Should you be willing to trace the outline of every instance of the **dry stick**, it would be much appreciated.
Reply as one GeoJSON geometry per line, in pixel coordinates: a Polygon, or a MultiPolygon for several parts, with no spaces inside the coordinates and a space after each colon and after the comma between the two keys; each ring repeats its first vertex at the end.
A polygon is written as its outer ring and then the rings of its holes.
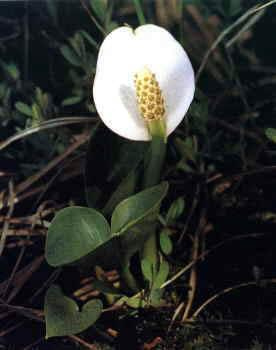
{"type": "Polygon", "coordinates": [[[185,303],[183,302],[181,302],[177,307],[172,317],[170,324],[168,328],[168,332],[170,332],[171,329],[178,316],[182,311],[185,306],[185,303]]]}
{"type": "Polygon", "coordinates": [[[269,233],[252,233],[254,234],[241,235],[233,237],[230,238],[219,243],[215,245],[211,248],[205,251],[201,254],[199,255],[197,259],[192,261],[179,271],[170,279],[165,282],[160,288],[164,288],[172,283],[179,278],[186,272],[190,269],[199,261],[204,258],[212,252],[214,251],[225,244],[229,243],[233,241],[242,239],[247,238],[256,238],[265,235],[269,233]]]}
{"type": "MultiPolygon", "coordinates": [[[[5,304],[0,305],[6,307],[11,310],[18,313],[23,316],[40,322],[45,323],[45,321],[43,317],[43,313],[39,310],[16,306],[5,304]]],[[[91,344],[76,336],[72,335],[67,337],[68,338],[79,343],[80,344],[91,350],[99,350],[95,345],[91,344]]],[[[26,322],[26,319],[19,324],[8,329],[4,331],[0,332],[0,336],[2,336],[17,328],[26,322]]]]}
{"type": "MultiPolygon", "coordinates": [[[[49,189],[55,181],[60,175],[68,165],[72,164],[74,161],[80,159],[78,158],[82,158],[83,155],[77,155],[64,162],[63,163],[56,172],[50,179],[46,184],[36,200],[32,206],[32,207],[34,210],[45,195],[49,189]]],[[[80,169],[76,169],[78,170],[78,174],[82,171],[82,167],[78,165],[76,166],[80,169]]]]}
{"type": "Polygon", "coordinates": [[[0,151],[4,149],[14,142],[31,135],[35,133],[53,128],[75,124],[86,123],[95,123],[95,118],[80,116],[81,117],[76,117],[70,116],[72,117],[64,117],[54,118],[47,121],[41,122],[38,126],[32,127],[29,128],[19,132],[11,136],[5,140],[0,142],[0,151]]]}
{"type": "MultiPolygon", "coordinates": [[[[241,134],[241,132],[242,132],[240,128],[227,122],[224,120],[218,118],[212,117],[208,120],[211,124],[217,124],[232,132],[232,133],[241,134]]],[[[251,139],[260,144],[263,144],[264,142],[258,135],[253,132],[249,131],[244,131],[244,136],[245,136],[251,139]]]]}
{"type": "Polygon", "coordinates": [[[51,161],[41,170],[17,186],[16,187],[16,192],[17,194],[22,192],[31,185],[35,182],[37,181],[48,172],[57,165],[64,159],[67,157],[78,148],[89,140],[90,136],[90,133],[84,133],[84,134],[80,136],[78,140],[67,148],[65,152],[55,158],[51,161]]]}
{"type": "Polygon", "coordinates": [[[22,321],[18,323],[15,324],[15,325],[8,327],[10,328],[5,329],[0,332],[0,337],[4,337],[7,334],[15,330],[27,322],[25,319],[24,321],[22,321]]]}
{"type": "MultiPolygon", "coordinates": [[[[41,258],[42,261],[43,255],[41,255],[35,259],[31,262],[26,265],[22,268],[15,274],[14,281],[13,281],[15,285],[19,284],[28,272],[33,269],[33,264],[35,260],[37,264],[41,258]]],[[[0,283],[0,294],[2,295],[4,290],[6,289],[7,284],[9,281],[9,279],[7,279],[0,283]]],[[[4,304],[4,301],[3,302],[4,304]]]]}
{"type": "Polygon", "coordinates": [[[5,245],[5,243],[9,228],[10,219],[12,215],[14,208],[14,201],[15,197],[13,184],[13,180],[10,180],[9,183],[9,198],[10,206],[6,217],[4,222],[3,229],[0,240],[0,256],[2,255],[5,245]]]}
{"type": "Polygon", "coordinates": [[[271,278],[273,279],[264,279],[257,282],[258,281],[253,281],[241,283],[224,289],[221,291],[217,293],[205,301],[193,314],[191,318],[192,319],[196,318],[206,306],[221,296],[230,292],[237,289],[254,285],[258,285],[260,282],[263,283],[276,283],[276,278],[271,278]]]}
{"type": "Polygon", "coordinates": [[[44,339],[45,338],[41,337],[34,342],[30,344],[26,347],[25,347],[21,350],[30,350],[35,349],[35,346],[42,342],[44,339]]]}
{"type": "MultiPolygon", "coordinates": [[[[5,296],[8,290],[10,285],[12,282],[18,268],[21,262],[26,250],[26,246],[23,246],[20,251],[19,255],[17,259],[14,267],[12,271],[6,287],[3,294],[5,296]]],[[[38,210],[36,214],[39,215],[40,211],[44,209],[45,203],[42,203],[38,210]]],[[[35,221],[34,221],[31,226],[31,230],[32,229],[35,227],[36,223],[35,221]]],[[[8,303],[11,299],[11,295],[13,294],[10,294],[7,300],[8,300],[8,303]]]]}
{"type": "MultiPolygon", "coordinates": [[[[5,222],[6,220],[10,223],[16,225],[27,225],[31,224],[35,221],[37,221],[37,215],[33,214],[35,215],[32,215],[24,217],[16,217],[6,218],[6,216],[0,216],[0,222],[5,222]]],[[[51,207],[47,209],[43,210],[44,211],[40,213],[40,217],[41,219],[57,211],[57,206],[54,207],[51,207]]],[[[58,206],[58,208],[61,208],[63,206],[58,206]]],[[[47,201],[48,203],[52,201],[47,201]]]]}
{"type": "Polygon", "coordinates": [[[195,193],[194,195],[192,204],[186,221],[180,236],[177,242],[178,246],[182,241],[184,236],[187,230],[189,225],[198,202],[198,198],[200,190],[200,186],[197,184],[195,193]]]}
{"type": "Polygon", "coordinates": [[[276,0],[272,0],[260,6],[255,6],[251,8],[240,17],[231,25],[224,30],[220,34],[211,46],[207,51],[203,58],[203,59],[199,68],[196,75],[196,81],[198,81],[203,70],[211,54],[217,47],[221,42],[230,32],[243,22],[249,17],[255,13],[275,3],[276,3],[276,0]]]}
{"type": "MultiPolygon", "coordinates": [[[[27,274],[24,274],[14,287],[8,297],[7,302],[10,303],[16,296],[31,277],[39,268],[44,260],[44,255],[42,255],[32,261],[32,263],[28,266],[30,267],[26,273],[27,274]]],[[[26,246],[22,247],[25,248],[25,247],[26,246]]]]}
{"type": "MultiPolygon", "coordinates": [[[[184,321],[188,318],[190,310],[191,310],[195,295],[197,282],[197,271],[196,266],[195,264],[192,268],[190,276],[189,285],[189,289],[187,298],[187,302],[182,319],[182,321],[184,321]]],[[[192,260],[194,261],[198,259],[199,251],[199,239],[203,228],[206,221],[206,208],[203,208],[201,212],[199,223],[195,234],[193,248],[192,256],[192,260]]]]}
{"type": "Polygon", "coordinates": [[[258,12],[252,16],[246,24],[239,30],[237,34],[232,37],[226,44],[226,48],[228,48],[232,46],[244,32],[248,31],[248,29],[252,27],[264,14],[265,13],[265,9],[262,9],[258,14],[258,12]]]}
{"type": "MultiPolygon", "coordinates": [[[[252,234],[242,235],[234,237],[231,237],[231,238],[221,242],[209,249],[200,254],[196,260],[192,261],[179,271],[170,279],[161,285],[160,289],[162,289],[166,287],[182,276],[183,274],[193,267],[196,263],[204,258],[212,252],[227,243],[229,243],[233,241],[242,239],[247,238],[255,238],[263,236],[269,233],[254,233],[252,234]]],[[[132,297],[142,297],[144,292],[145,292],[144,289],[139,292],[132,297]]],[[[115,309],[123,307],[122,306],[122,304],[114,304],[115,309]]],[[[109,311],[113,309],[113,308],[109,308],[103,311],[109,311]]],[[[121,298],[119,301],[120,302],[121,298]]]]}
{"type": "MultiPolygon", "coordinates": [[[[61,161],[67,157],[78,148],[89,140],[90,136],[90,134],[89,133],[85,133],[74,143],[67,148],[65,152],[55,158],[51,161],[42,169],[35,174],[31,176],[27,179],[18,185],[15,189],[15,195],[14,202],[16,203],[18,200],[17,195],[25,190],[42,177],[53,168],[58,165],[61,161]]],[[[0,198],[4,197],[5,192],[1,192],[3,193],[0,193],[0,198]]],[[[2,203],[0,201],[0,210],[4,205],[3,200],[2,203]]],[[[7,205],[9,206],[10,204],[8,201],[7,205]]]]}
{"type": "Polygon", "coordinates": [[[99,350],[99,349],[96,345],[92,344],[91,344],[87,342],[81,338],[74,335],[68,337],[71,338],[71,339],[76,341],[80,344],[84,346],[88,349],[93,350],[99,350]]]}
{"type": "MultiPolygon", "coordinates": [[[[45,190],[45,186],[39,186],[35,188],[28,191],[21,195],[16,198],[16,203],[18,203],[26,199],[44,191],[45,190]]],[[[76,169],[76,171],[73,171],[69,174],[63,174],[65,175],[61,177],[61,181],[65,181],[71,178],[79,175],[82,171],[81,169],[76,169]]]]}
{"type": "Polygon", "coordinates": [[[214,320],[210,319],[202,320],[195,320],[189,319],[184,322],[186,324],[193,324],[193,325],[197,324],[208,325],[225,325],[230,324],[239,325],[256,326],[267,327],[271,327],[275,328],[276,324],[275,322],[266,323],[265,324],[263,320],[257,321],[242,320],[230,319],[220,319],[214,320]]]}
{"type": "Polygon", "coordinates": [[[220,176],[215,176],[209,179],[207,179],[206,183],[208,184],[213,182],[217,182],[219,183],[227,181],[236,180],[237,180],[242,177],[246,176],[255,175],[262,173],[266,173],[276,171],[276,166],[265,166],[261,168],[249,171],[246,171],[239,173],[223,177],[222,175],[220,176]]]}

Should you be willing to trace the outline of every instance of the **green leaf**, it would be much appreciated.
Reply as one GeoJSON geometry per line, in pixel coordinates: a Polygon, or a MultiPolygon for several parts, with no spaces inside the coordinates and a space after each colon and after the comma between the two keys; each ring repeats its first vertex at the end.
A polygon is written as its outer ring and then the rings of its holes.
{"type": "Polygon", "coordinates": [[[143,275],[147,281],[148,280],[151,283],[153,279],[153,267],[152,263],[148,260],[147,259],[143,259],[141,262],[141,267],[143,275]]]}
{"type": "Polygon", "coordinates": [[[19,101],[15,103],[15,108],[21,113],[27,116],[31,117],[33,116],[32,112],[32,108],[28,105],[22,102],[19,101]]]}
{"type": "Polygon", "coordinates": [[[135,294],[135,296],[127,298],[126,296],[123,300],[127,303],[126,304],[129,306],[136,309],[138,308],[142,308],[146,306],[146,302],[142,299],[141,295],[136,296],[135,294]]]}
{"type": "Polygon", "coordinates": [[[46,323],[46,338],[57,336],[63,336],[76,334],[82,332],[95,323],[101,314],[103,306],[101,300],[97,299],[92,300],[85,304],[80,311],[77,304],[71,299],[63,295],[61,289],[56,285],[52,285],[48,290],[46,294],[44,307],[46,323]]]}
{"type": "Polygon", "coordinates": [[[166,218],[167,223],[169,223],[176,220],[183,212],[185,207],[185,202],[183,198],[180,197],[174,201],[171,205],[167,213],[166,218]]]}
{"type": "Polygon", "coordinates": [[[98,49],[99,46],[95,40],[84,30],[79,30],[79,32],[87,41],[89,43],[95,48],[98,49]]]}
{"type": "Polygon", "coordinates": [[[100,20],[102,21],[100,22],[104,22],[107,8],[107,0],[90,0],[90,4],[92,9],[100,20]]]}
{"type": "Polygon", "coordinates": [[[69,62],[74,66],[79,67],[83,64],[82,63],[80,59],[69,46],[65,45],[61,46],[60,50],[65,59],[69,62]]]}
{"type": "Polygon", "coordinates": [[[168,234],[171,231],[168,229],[164,229],[161,231],[160,238],[160,245],[162,252],[166,255],[168,255],[172,253],[173,247],[172,242],[168,234]]]}
{"type": "Polygon", "coordinates": [[[84,42],[83,37],[79,32],[76,32],[73,36],[68,39],[74,51],[77,55],[82,61],[85,60],[86,56],[86,50],[84,42]]]}
{"type": "Polygon", "coordinates": [[[69,97],[63,100],[61,103],[62,106],[69,106],[77,104],[82,101],[83,97],[81,96],[73,96],[69,97]]]}
{"type": "Polygon", "coordinates": [[[152,214],[157,216],[161,202],[165,196],[168,190],[168,182],[163,182],[163,183],[140,192],[122,201],[115,209],[112,215],[111,222],[111,231],[113,235],[120,235],[134,226],[139,224],[147,220],[150,216],[153,221],[152,214]]]}
{"type": "Polygon", "coordinates": [[[38,104],[34,103],[33,103],[31,107],[32,111],[32,117],[33,115],[32,121],[32,125],[33,127],[38,125],[43,119],[42,111],[41,110],[38,104]]]}
{"type": "Polygon", "coordinates": [[[5,67],[6,71],[10,76],[13,80],[18,80],[20,77],[20,73],[17,67],[14,63],[8,63],[10,64],[5,64],[5,67]]]}
{"type": "Polygon", "coordinates": [[[153,288],[154,289],[159,289],[162,285],[167,279],[169,272],[169,265],[167,261],[165,260],[163,260],[160,265],[160,267],[156,277],[154,281],[153,288]]]}
{"type": "Polygon", "coordinates": [[[75,206],[66,208],[59,211],[51,223],[48,232],[46,243],[46,261],[52,266],[59,266],[75,262],[89,254],[108,241],[111,237],[110,229],[109,225],[105,219],[100,213],[93,209],[89,208],[75,206]]]}
{"type": "Polygon", "coordinates": [[[276,143],[276,129],[274,128],[268,128],[265,130],[265,134],[268,139],[273,142],[276,143]]]}
{"type": "Polygon", "coordinates": [[[184,140],[180,139],[182,138],[177,137],[175,140],[175,145],[177,149],[181,155],[184,160],[189,160],[193,162],[194,163],[196,163],[196,159],[197,155],[196,152],[197,152],[195,143],[192,137],[188,137],[184,140]]]}
{"type": "Polygon", "coordinates": [[[159,288],[157,289],[153,289],[150,294],[149,300],[149,304],[153,307],[157,307],[157,308],[161,307],[165,305],[165,301],[161,299],[164,292],[165,291],[159,288]]]}

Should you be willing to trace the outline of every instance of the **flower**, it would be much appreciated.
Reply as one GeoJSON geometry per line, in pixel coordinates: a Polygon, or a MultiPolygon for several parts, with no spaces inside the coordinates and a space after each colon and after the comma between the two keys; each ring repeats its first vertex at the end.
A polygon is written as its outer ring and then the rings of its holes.
{"type": "Polygon", "coordinates": [[[167,137],[177,127],[184,117],[193,99],[195,87],[194,72],[190,61],[184,49],[167,30],[156,25],[148,24],[139,27],[135,30],[129,27],[120,27],[111,32],[103,41],[99,52],[93,89],[94,100],[98,113],[105,125],[120,136],[133,140],[150,140],[151,137],[148,126],[151,120],[164,119],[167,137]]]}

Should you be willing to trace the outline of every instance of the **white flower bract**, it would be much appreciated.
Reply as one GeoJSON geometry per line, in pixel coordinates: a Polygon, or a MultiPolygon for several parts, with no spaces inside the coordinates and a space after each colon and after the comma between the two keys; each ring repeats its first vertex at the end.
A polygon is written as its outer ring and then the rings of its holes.
{"type": "Polygon", "coordinates": [[[148,24],[139,27],[135,30],[128,27],[120,27],[111,32],[104,40],[99,51],[93,90],[94,101],[98,114],[106,126],[119,135],[128,139],[145,141],[151,139],[146,123],[139,111],[136,95],[134,79],[135,75],[145,68],[154,74],[158,82],[164,98],[166,131],[168,136],[177,127],[184,117],[193,99],[195,88],[194,72],[190,61],[184,49],[167,30],[155,25],[148,24]]]}

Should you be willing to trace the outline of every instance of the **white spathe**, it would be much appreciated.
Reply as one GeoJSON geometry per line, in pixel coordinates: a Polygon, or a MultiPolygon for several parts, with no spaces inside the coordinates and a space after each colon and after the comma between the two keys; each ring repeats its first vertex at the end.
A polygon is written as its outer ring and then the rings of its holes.
{"type": "Polygon", "coordinates": [[[145,67],[154,73],[161,89],[165,102],[166,113],[165,113],[167,136],[177,127],[184,117],[193,99],[195,88],[194,72],[190,61],[185,51],[167,30],[156,25],[149,24],[138,27],[135,31],[128,27],[120,27],[111,32],[103,41],[99,52],[93,89],[94,100],[98,113],[105,125],[120,136],[133,140],[151,140],[145,120],[139,113],[135,90],[134,75],[145,67]]]}

